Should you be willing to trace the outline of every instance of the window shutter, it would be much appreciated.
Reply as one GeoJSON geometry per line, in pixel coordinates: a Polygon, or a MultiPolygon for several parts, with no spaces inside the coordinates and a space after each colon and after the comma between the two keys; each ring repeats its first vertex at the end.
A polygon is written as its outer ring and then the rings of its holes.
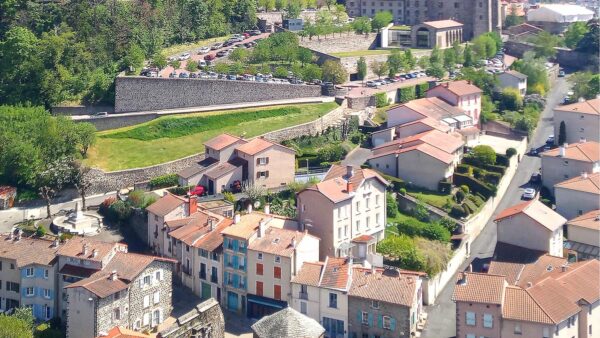
{"type": "Polygon", "coordinates": [[[383,317],[382,315],[378,315],[378,326],[379,328],[383,328],[383,317]]]}
{"type": "Polygon", "coordinates": [[[266,164],[269,164],[269,157],[266,157],[266,164]]]}
{"type": "Polygon", "coordinates": [[[390,318],[390,330],[394,331],[395,330],[396,322],[395,318],[390,318]]]}
{"type": "Polygon", "coordinates": [[[226,248],[228,247],[229,240],[228,238],[224,238],[223,241],[223,247],[226,248]]]}
{"type": "Polygon", "coordinates": [[[266,171],[266,178],[270,177],[269,176],[269,171],[266,171]]]}
{"type": "Polygon", "coordinates": [[[373,315],[372,313],[368,313],[368,324],[370,327],[373,326],[373,315]]]}
{"type": "Polygon", "coordinates": [[[153,296],[153,300],[154,304],[156,304],[160,302],[160,292],[158,291],[156,291],[153,296]]]}
{"type": "Polygon", "coordinates": [[[149,295],[145,295],[147,296],[144,296],[143,301],[143,306],[144,308],[148,307],[150,302],[149,295]]]}
{"type": "Polygon", "coordinates": [[[257,172],[256,177],[257,179],[260,178],[260,172],[257,172]]]}
{"type": "Polygon", "coordinates": [[[260,163],[260,158],[256,158],[256,164],[259,165],[260,163]]]}
{"type": "Polygon", "coordinates": [[[362,311],[360,310],[358,310],[358,313],[356,315],[356,322],[358,323],[362,323],[362,311]]]}
{"type": "Polygon", "coordinates": [[[145,326],[149,325],[149,313],[144,313],[143,318],[143,326],[145,326]]]}

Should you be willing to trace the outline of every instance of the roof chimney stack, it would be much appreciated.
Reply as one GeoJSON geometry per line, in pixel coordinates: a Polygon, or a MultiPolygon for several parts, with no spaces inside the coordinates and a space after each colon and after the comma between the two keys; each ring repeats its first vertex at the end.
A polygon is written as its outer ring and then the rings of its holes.
{"type": "Polygon", "coordinates": [[[249,203],[248,207],[247,208],[247,213],[250,214],[252,213],[253,209],[252,203],[249,203]]]}
{"type": "Polygon", "coordinates": [[[239,213],[236,213],[234,216],[234,224],[238,224],[241,220],[241,217],[239,213]]]}
{"type": "Polygon", "coordinates": [[[98,251],[97,249],[93,249],[92,252],[92,257],[95,258],[98,256],[98,251]]]}
{"type": "Polygon", "coordinates": [[[587,139],[585,137],[581,137],[579,141],[579,143],[583,143],[587,142],[587,139]]]}
{"type": "Polygon", "coordinates": [[[569,265],[565,264],[561,266],[561,271],[563,272],[567,272],[568,268],[568,266],[569,265]]]}
{"type": "Polygon", "coordinates": [[[112,270],[111,274],[110,275],[110,280],[115,281],[117,278],[117,272],[116,270],[112,270]]]}
{"type": "Polygon", "coordinates": [[[54,240],[53,243],[52,247],[58,247],[59,245],[59,240],[58,238],[54,240]]]}
{"type": "Polygon", "coordinates": [[[458,281],[457,284],[460,285],[466,285],[467,283],[467,275],[464,271],[462,274],[461,272],[461,277],[458,281]]]}
{"type": "Polygon", "coordinates": [[[473,272],[473,268],[472,264],[469,264],[468,268],[468,272],[473,272]]]}
{"type": "Polygon", "coordinates": [[[347,173],[346,174],[347,180],[351,180],[349,179],[352,178],[354,174],[354,167],[351,165],[347,165],[346,168],[347,173]]]}
{"type": "Polygon", "coordinates": [[[293,238],[292,236],[291,242],[291,246],[292,248],[296,248],[296,244],[297,246],[295,235],[293,238]]]}
{"type": "Polygon", "coordinates": [[[527,282],[527,288],[529,288],[533,286],[532,282],[527,282]]]}
{"type": "Polygon", "coordinates": [[[258,230],[257,235],[257,237],[261,238],[264,237],[266,228],[266,221],[263,219],[262,218],[259,222],[258,230]]]}
{"type": "Polygon", "coordinates": [[[583,179],[587,179],[588,177],[588,173],[586,172],[581,172],[581,176],[583,179]]]}
{"type": "Polygon", "coordinates": [[[560,157],[564,157],[566,154],[566,147],[569,145],[567,143],[563,144],[563,145],[559,147],[559,152],[558,156],[560,157]]]}
{"type": "Polygon", "coordinates": [[[82,254],[83,256],[87,256],[88,252],[88,247],[87,243],[84,243],[82,246],[82,254]]]}

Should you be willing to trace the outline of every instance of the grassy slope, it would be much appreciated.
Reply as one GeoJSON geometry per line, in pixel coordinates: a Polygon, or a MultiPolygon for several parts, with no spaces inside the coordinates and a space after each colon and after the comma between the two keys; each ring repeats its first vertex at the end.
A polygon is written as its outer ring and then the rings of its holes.
{"type": "MultiPolygon", "coordinates": [[[[175,138],[163,138],[146,141],[124,138],[119,139],[102,137],[98,137],[96,144],[88,153],[87,165],[111,171],[148,166],[173,160],[204,151],[202,143],[211,138],[223,132],[239,135],[245,132],[247,137],[253,137],[271,131],[304,123],[311,121],[337,107],[336,103],[332,103],[296,105],[294,106],[302,109],[300,113],[292,115],[273,117],[241,123],[236,125],[175,138]]],[[[243,109],[242,110],[220,111],[205,113],[179,115],[175,118],[214,115],[233,114],[251,110],[243,109]]],[[[99,136],[113,134],[147,125],[157,121],[155,120],[140,125],[117,129],[98,133],[99,136]]],[[[252,110],[271,109],[274,107],[264,107],[252,110]]],[[[170,116],[161,118],[174,118],[170,116]]]]}

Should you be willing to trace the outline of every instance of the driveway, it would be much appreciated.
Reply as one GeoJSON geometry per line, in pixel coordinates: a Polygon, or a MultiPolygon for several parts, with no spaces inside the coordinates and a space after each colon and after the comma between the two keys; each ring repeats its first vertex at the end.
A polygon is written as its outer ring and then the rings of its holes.
{"type": "MultiPolygon", "coordinates": [[[[456,333],[456,308],[451,299],[454,287],[454,283],[448,283],[439,295],[435,304],[425,308],[428,315],[428,320],[421,337],[426,338],[442,338],[455,337],[456,333]]],[[[539,157],[524,156],[517,170],[515,175],[497,209],[496,213],[521,201],[522,188],[527,185],[532,173],[537,172],[541,165],[541,161],[539,157]]],[[[552,111],[568,90],[568,85],[564,78],[559,78],[552,88],[547,98],[547,105],[541,115],[540,120],[530,142],[531,147],[539,147],[543,145],[548,135],[553,133],[552,111]]],[[[493,253],[497,240],[496,233],[496,224],[491,220],[471,244],[471,259],[490,257],[493,253]]],[[[473,260],[468,260],[463,263],[460,270],[465,270],[473,260]]]]}
{"type": "Polygon", "coordinates": [[[341,163],[343,165],[347,165],[360,166],[365,163],[371,154],[371,150],[366,148],[358,147],[351,151],[341,163]]]}

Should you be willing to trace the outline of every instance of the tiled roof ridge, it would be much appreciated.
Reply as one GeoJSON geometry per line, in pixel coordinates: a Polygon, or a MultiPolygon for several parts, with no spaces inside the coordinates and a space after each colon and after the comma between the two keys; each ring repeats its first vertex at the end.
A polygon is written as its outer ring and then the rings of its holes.
{"type": "Polygon", "coordinates": [[[529,297],[535,304],[544,314],[549,320],[555,324],[558,324],[548,313],[544,308],[528,290],[520,287],[518,286],[510,286],[510,285],[507,287],[513,287],[513,288],[521,290],[526,293],[529,297]]]}
{"type": "MultiPolygon", "coordinates": [[[[587,265],[594,263],[595,260],[591,259],[593,260],[588,260],[583,262],[583,263],[578,265],[573,268],[569,268],[571,265],[567,263],[567,270],[556,277],[554,279],[558,281],[577,271],[587,265]]],[[[547,276],[550,277],[552,276],[547,276]]]]}

